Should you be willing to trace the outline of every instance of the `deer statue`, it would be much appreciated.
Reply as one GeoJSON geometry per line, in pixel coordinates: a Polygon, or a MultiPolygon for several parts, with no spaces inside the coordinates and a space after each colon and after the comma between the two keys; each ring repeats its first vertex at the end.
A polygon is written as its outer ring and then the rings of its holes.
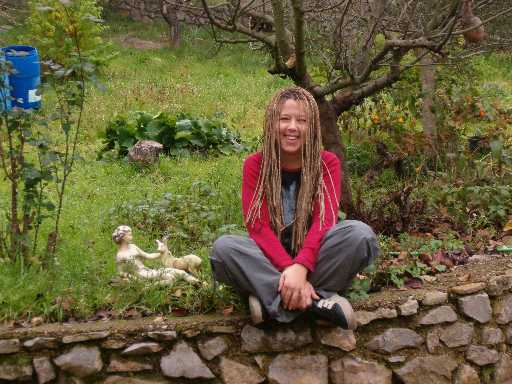
{"type": "Polygon", "coordinates": [[[481,19],[473,14],[472,5],[472,0],[463,0],[461,16],[461,20],[463,28],[469,30],[463,33],[466,42],[473,43],[478,43],[483,41],[487,36],[484,26],[482,23],[481,19]]]}
{"type": "Polygon", "coordinates": [[[195,255],[191,254],[183,256],[178,258],[173,256],[169,250],[167,244],[168,239],[165,236],[161,241],[156,239],[158,252],[160,252],[163,264],[167,267],[183,270],[197,276],[200,270],[202,262],[201,258],[195,255]]]}

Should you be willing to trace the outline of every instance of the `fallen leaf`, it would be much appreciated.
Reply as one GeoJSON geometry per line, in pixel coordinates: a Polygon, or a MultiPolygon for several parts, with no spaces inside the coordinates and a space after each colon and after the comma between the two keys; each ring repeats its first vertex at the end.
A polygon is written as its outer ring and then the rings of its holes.
{"type": "Polygon", "coordinates": [[[503,233],[504,232],[507,234],[512,234],[512,218],[509,218],[509,220],[505,225],[503,229],[503,233]]]}
{"type": "Polygon", "coordinates": [[[234,307],[233,306],[229,306],[225,308],[224,308],[222,312],[224,316],[228,316],[232,314],[234,310],[234,307]]]}
{"type": "Polygon", "coordinates": [[[422,280],[418,278],[407,278],[407,279],[404,284],[404,287],[415,289],[419,289],[422,288],[422,280]]]}
{"type": "Polygon", "coordinates": [[[30,322],[32,326],[36,326],[40,325],[44,323],[44,321],[43,317],[33,317],[30,322]]]}

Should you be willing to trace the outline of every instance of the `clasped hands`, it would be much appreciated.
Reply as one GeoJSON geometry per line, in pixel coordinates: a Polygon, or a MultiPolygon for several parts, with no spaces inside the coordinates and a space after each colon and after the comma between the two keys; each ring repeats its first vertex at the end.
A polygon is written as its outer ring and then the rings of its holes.
{"type": "Polygon", "coordinates": [[[280,292],[283,307],[288,310],[304,310],[308,308],[312,305],[313,300],[317,300],[321,298],[315,292],[313,287],[307,279],[308,269],[300,264],[293,264],[283,270],[280,278],[278,290],[280,292]]]}

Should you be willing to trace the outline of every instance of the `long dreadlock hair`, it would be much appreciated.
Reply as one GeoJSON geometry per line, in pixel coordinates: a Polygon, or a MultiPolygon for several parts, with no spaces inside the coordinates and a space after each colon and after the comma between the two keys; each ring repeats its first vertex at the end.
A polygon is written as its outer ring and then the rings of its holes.
{"type": "Polygon", "coordinates": [[[318,199],[320,210],[320,227],[324,224],[324,211],[325,187],[322,175],[321,142],[321,135],[319,113],[317,103],[309,92],[302,88],[294,86],[282,90],[276,93],[267,107],[265,117],[263,138],[262,163],[255,191],[251,201],[246,219],[246,224],[253,225],[256,219],[260,217],[263,199],[266,198],[270,216],[271,226],[280,240],[284,226],[284,216],[282,203],[281,170],[281,159],[279,125],[281,111],[285,102],[290,99],[297,101],[302,107],[306,116],[306,129],[302,136],[301,158],[302,162],[300,187],[297,198],[295,215],[292,234],[292,252],[295,256],[301,248],[308,230],[315,199],[318,199]]]}

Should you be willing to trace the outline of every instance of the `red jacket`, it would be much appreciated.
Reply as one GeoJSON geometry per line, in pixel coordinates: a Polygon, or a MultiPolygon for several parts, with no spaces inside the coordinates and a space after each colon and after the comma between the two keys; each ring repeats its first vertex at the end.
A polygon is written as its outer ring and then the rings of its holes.
{"type": "MultiPolygon", "coordinates": [[[[314,202],[311,224],[302,246],[294,260],[288,253],[278,239],[271,227],[269,213],[266,200],[264,196],[259,219],[258,216],[253,224],[247,224],[248,233],[275,267],[280,271],[294,263],[303,264],[309,271],[315,271],[316,261],[322,238],[331,227],[337,223],[340,194],[340,161],[333,153],[323,150],[321,154],[323,179],[325,185],[324,196],[324,223],[320,228],[320,213],[318,200],[314,202]]],[[[242,187],[242,205],[244,218],[247,219],[251,201],[255,192],[262,161],[262,152],[251,155],[244,161],[242,187]]]]}

